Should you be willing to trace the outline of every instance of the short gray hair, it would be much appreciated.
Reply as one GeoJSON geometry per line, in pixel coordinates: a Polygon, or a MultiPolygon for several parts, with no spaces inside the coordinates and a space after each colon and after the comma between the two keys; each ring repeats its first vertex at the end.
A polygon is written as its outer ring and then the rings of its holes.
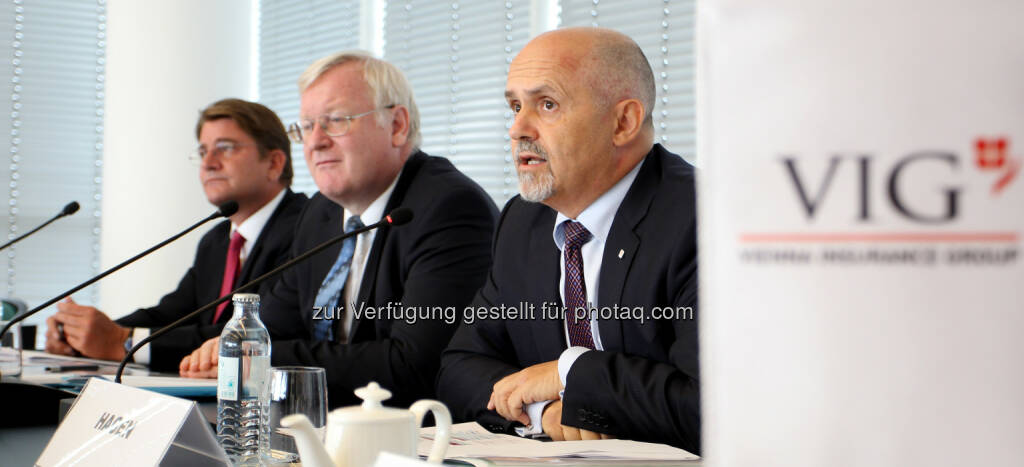
{"type": "MultiPolygon", "coordinates": [[[[362,64],[364,79],[370,89],[372,99],[376,108],[382,108],[393,105],[405,106],[409,113],[409,130],[408,139],[413,149],[418,149],[421,143],[420,122],[418,108],[415,102],[412,89],[403,73],[393,64],[377,58],[364,51],[351,50],[341,52],[324,57],[312,63],[299,77],[298,84],[300,96],[317,78],[335,67],[351,62],[362,64]]],[[[376,113],[377,124],[383,126],[389,124],[384,113],[376,113]]]]}
{"type": "Polygon", "coordinates": [[[595,89],[603,91],[606,105],[612,105],[625,98],[638,98],[645,108],[644,124],[653,125],[653,110],[656,99],[656,91],[655,82],[651,66],[639,45],[626,35],[611,30],[593,29],[597,34],[596,42],[589,56],[594,66],[589,69],[590,80],[595,89]]]}

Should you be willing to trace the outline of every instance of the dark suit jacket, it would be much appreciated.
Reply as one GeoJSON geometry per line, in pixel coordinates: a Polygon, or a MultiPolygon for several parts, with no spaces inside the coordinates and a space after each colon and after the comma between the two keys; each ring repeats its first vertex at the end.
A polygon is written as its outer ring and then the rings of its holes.
{"type": "MultiPolygon", "coordinates": [[[[385,214],[400,206],[411,209],[415,217],[405,226],[378,229],[368,255],[357,300],[369,307],[385,307],[389,302],[411,307],[454,307],[454,320],[420,319],[414,323],[385,317],[354,319],[348,343],[314,341],[313,336],[313,305],[318,288],[340,252],[341,242],[286,272],[261,305],[261,318],[271,333],[273,366],[305,365],[326,367],[330,407],[356,404],[353,390],[375,380],[394,395],[387,403],[404,407],[418,398],[432,397],[440,355],[456,328],[463,309],[480,286],[491,263],[490,242],[498,210],[486,193],[445,159],[418,152],[408,158],[385,209],[385,214]]],[[[313,197],[301,217],[293,248],[293,257],[343,232],[343,209],[319,193],[313,197]]]]}
{"type": "MultiPolygon", "coordinates": [[[[664,320],[601,319],[598,326],[604,350],[586,352],[576,361],[568,375],[563,399],[562,423],[623,438],[672,444],[698,454],[700,450],[700,418],[696,302],[697,278],[694,178],[693,167],[656,144],[645,160],[615,216],[602,257],[598,303],[603,308],[615,305],[633,307],[693,306],[693,319],[664,320]]],[[[504,208],[494,240],[494,267],[472,306],[517,306],[522,301],[534,304],[537,316],[533,319],[491,320],[462,325],[443,356],[437,392],[458,421],[476,420],[493,431],[512,431],[512,423],[485,409],[494,383],[506,375],[535,364],[556,360],[566,347],[563,319],[544,319],[540,314],[543,302],[561,305],[559,290],[560,253],[551,236],[557,212],[541,204],[514,198],[504,208]]]]}
{"type": "MultiPolygon", "coordinates": [[[[224,221],[215,226],[200,240],[193,264],[181,280],[176,290],[164,296],[156,307],[141,309],[115,321],[122,326],[157,328],[168,324],[219,298],[229,243],[230,221],[224,221]]],[[[287,260],[297,217],[308,200],[306,195],[287,190],[285,195],[261,231],[235,282],[236,287],[261,275],[287,260]]],[[[223,327],[231,316],[230,303],[215,325],[212,321],[216,312],[216,307],[201,314],[186,324],[151,342],[150,368],[159,371],[177,372],[181,359],[197,348],[208,339],[219,336],[223,327]]]]}

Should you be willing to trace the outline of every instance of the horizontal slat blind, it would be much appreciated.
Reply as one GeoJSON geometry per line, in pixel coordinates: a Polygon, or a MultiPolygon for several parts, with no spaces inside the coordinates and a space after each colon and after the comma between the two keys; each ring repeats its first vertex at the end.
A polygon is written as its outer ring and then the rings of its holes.
{"type": "MultiPolygon", "coordinates": [[[[507,130],[513,117],[504,104],[503,91],[509,63],[530,38],[530,0],[481,1],[393,0],[385,2],[383,20],[384,58],[399,66],[409,76],[421,114],[423,139],[422,148],[428,153],[448,157],[458,168],[482,185],[500,206],[518,191],[507,130]]],[[[656,138],[692,162],[694,155],[694,0],[629,1],[621,0],[563,0],[559,2],[561,25],[597,25],[613,28],[631,36],[641,45],[652,65],[658,88],[658,100],[655,110],[656,138]]],[[[260,99],[290,123],[297,115],[298,100],[294,84],[300,72],[315,58],[337,49],[355,47],[359,34],[359,2],[339,1],[334,2],[262,0],[260,18],[260,99]],[[337,47],[317,50],[325,42],[337,43],[337,47]],[[320,31],[321,25],[334,23],[333,31],[320,31]]],[[[298,184],[312,186],[302,162],[296,164],[298,184]]]]}
{"type": "Polygon", "coordinates": [[[446,2],[433,0],[387,1],[384,23],[385,58],[399,66],[407,75],[416,94],[423,125],[423,149],[429,153],[449,158],[458,168],[483,186],[500,207],[519,191],[512,162],[507,129],[512,115],[506,108],[503,93],[508,64],[528,39],[530,20],[529,0],[446,2]]]}
{"type": "MultiPolygon", "coordinates": [[[[0,5],[0,33],[6,38],[10,59],[0,65],[0,74],[8,85],[8,112],[0,118],[0,124],[8,128],[9,141],[8,164],[0,164],[0,177],[8,182],[0,197],[7,207],[4,213],[9,238],[25,233],[59,212],[66,203],[76,199],[81,205],[81,210],[5,251],[3,258],[7,264],[7,282],[0,287],[2,295],[24,299],[31,308],[97,273],[99,265],[100,204],[102,163],[104,78],[106,37],[104,1],[54,0],[23,2],[19,0],[0,5]]],[[[99,290],[94,286],[74,295],[83,303],[97,303],[99,290]]],[[[28,321],[39,323],[46,317],[44,312],[28,321]]]]}
{"type": "MultiPolygon", "coordinates": [[[[300,74],[315,60],[335,52],[357,48],[359,43],[360,0],[261,0],[259,4],[259,70],[258,83],[259,101],[276,112],[286,126],[297,120],[300,102],[296,83],[300,74]]],[[[304,161],[301,144],[293,144],[292,155],[294,172],[293,189],[310,194],[317,191],[304,161]]]]}
{"type": "Polygon", "coordinates": [[[630,36],[641,46],[653,69],[658,93],[654,114],[657,141],[690,162],[695,162],[695,55],[694,42],[695,20],[695,0],[561,0],[561,26],[599,26],[614,29],[630,36]]]}

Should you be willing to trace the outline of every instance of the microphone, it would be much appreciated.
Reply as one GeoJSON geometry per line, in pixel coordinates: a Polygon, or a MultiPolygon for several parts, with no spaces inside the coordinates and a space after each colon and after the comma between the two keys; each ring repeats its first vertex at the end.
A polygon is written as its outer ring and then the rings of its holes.
{"type": "MultiPolygon", "coordinates": [[[[33,315],[60,300],[90,285],[162,247],[176,240],[209,221],[217,218],[232,216],[238,209],[238,203],[234,201],[229,201],[220,205],[217,211],[184,230],[135,256],[117,265],[65,292],[32,309],[15,316],[0,331],[1,339],[13,325],[33,315]]],[[[72,211],[77,210],[77,203],[73,203],[65,207],[65,211],[72,211]]]]}
{"type": "Polygon", "coordinates": [[[413,219],[413,212],[407,208],[401,207],[394,210],[376,223],[339,235],[324,242],[275,268],[194,311],[152,333],[132,347],[121,361],[115,376],[115,383],[121,383],[122,375],[127,363],[140,348],[155,339],[206,311],[215,307],[230,298],[235,294],[255,286],[285,270],[309,258],[331,246],[345,239],[382,226],[397,226],[404,225],[413,219]]]}
{"type": "Polygon", "coordinates": [[[73,201],[64,206],[59,216],[65,216],[73,214],[79,210],[80,206],[77,201],[73,201]]]}
{"type": "Polygon", "coordinates": [[[79,210],[80,206],[75,200],[65,205],[61,212],[42,224],[30,231],[0,246],[0,251],[28,237],[58,219],[73,214],[79,210]]]}

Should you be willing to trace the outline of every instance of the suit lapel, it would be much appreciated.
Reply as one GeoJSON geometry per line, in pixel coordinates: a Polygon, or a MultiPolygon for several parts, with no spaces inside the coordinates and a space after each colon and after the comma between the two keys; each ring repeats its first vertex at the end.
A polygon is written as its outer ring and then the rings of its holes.
{"type": "MultiPolygon", "coordinates": [[[[311,336],[313,327],[312,318],[314,313],[312,307],[316,305],[314,301],[320,286],[339,255],[342,241],[309,258],[310,283],[298,285],[312,288],[309,293],[309,308],[300,313],[311,336]]],[[[343,233],[343,218],[344,212],[342,208],[331,201],[327,201],[329,208],[322,211],[319,218],[310,221],[320,223],[312,231],[316,233],[307,248],[310,248],[343,233]]]]}
{"type": "Polygon", "coordinates": [[[251,275],[254,267],[255,259],[260,257],[265,244],[269,241],[268,237],[272,234],[274,223],[277,217],[284,211],[295,195],[289,188],[285,188],[285,193],[282,199],[263,227],[254,243],[251,243],[253,246],[249,253],[235,282],[235,287],[245,283],[252,279],[251,275]]]}
{"type": "MultiPolygon", "coordinates": [[[[600,282],[598,302],[601,307],[609,307],[621,303],[623,291],[626,284],[626,279],[632,265],[634,257],[640,246],[641,240],[635,233],[636,226],[645,218],[655,194],[660,174],[660,165],[657,160],[660,146],[656,145],[646,156],[636,177],[617,211],[606,242],[600,270],[600,282]]],[[[623,346],[622,326],[619,320],[608,319],[599,321],[599,326],[601,341],[605,350],[621,350],[623,346]]]]}
{"type": "MultiPolygon", "coordinates": [[[[220,291],[226,267],[226,260],[230,242],[231,225],[230,221],[225,221],[213,228],[219,230],[214,237],[214,246],[213,251],[221,255],[214,264],[216,269],[214,272],[216,280],[202,286],[208,291],[209,300],[201,300],[205,302],[214,300],[220,297],[220,291]]],[[[222,315],[221,320],[225,320],[224,315],[228,315],[229,319],[231,310],[226,310],[222,315]]],[[[214,315],[215,309],[210,315],[209,322],[214,315]]]]}
{"type": "MultiPolygon", "coordinates": [[[[382,227],[377,230],[366,260],[357,300],[357,304],[364,303],[368,306],[381,305],[370,302],[376,283],[378,269],[381,259],[383,247],[390,233],[390,227],[382,227]]],[[[427,158],[420,150],[409,157],[405,164],[393,191],[386,205],[383,215],[385,216],[395,209],[401,206],[410,185],[427,158]]],[[[354,320],[349,336],[357,336],[362,320],[354,320]]],[[[387,297],[388,300],[396,300],[402,297],[387,297]]]]}
{"type": "Polygon", "coordinates": [[[273,215],[264,226],[254,243],[252,243],[253,246],[242,265],[242,268],[239,275],[236,277],[235,286],[236,287],[249,281],[255,259],[260,257],[263,248],[264,240],[268,232],[273,221],[273,215]]]}
{"type": "MultiPolygon", "coordinates": [[[[262,249],[262,245],[261,242],[257,242],[247,256],[245,261],[243,263],[241,273],[236,278],[234,286],[235,288],[249,281],[251,272],[253,267],[254,259],[259,257],[262,249]]],[[[261,233],[260,237],[262,238],[263,234],[261,233]]]]}
{"type": "Polygon", "coordinates": [[[553,241],[552,233],[556,216],[555,211],[548,209],[530,234],[530,243],[526,254],[536,257],[536,272],[528,282],[527,296],[534,296],[533,301],[537,307],[535,312],[539,320],[531,328],[540,356],[559,355],[566,347],[563,319],[546,319],[540,312],[544,303],[553,304],[561,311],[563,305],[558,288],[561,272],[561,253],[553,241]]]}

